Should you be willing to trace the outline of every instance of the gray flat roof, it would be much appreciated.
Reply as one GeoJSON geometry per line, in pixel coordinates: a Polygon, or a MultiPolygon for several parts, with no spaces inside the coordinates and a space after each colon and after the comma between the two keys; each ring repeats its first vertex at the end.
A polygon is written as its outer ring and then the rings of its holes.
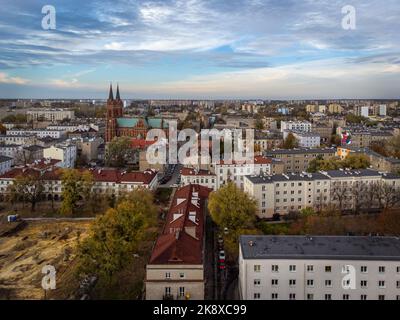
{"type": "Polygon", "coordinates": [[[240,245],[244,259],[300,259],[343,260],[377,260],[400,261],[400,238],[394,237],[345,236],[260,236],[242,235],[240,238],[240,245]],[[252,246],[249,244],[253,242],[252,246]]]}
{"type": "Polygon", "coordinates": [[[325,175],[318,172],[317,173],[297,174],[277,174],[269,176],[256,175],[252,175],[246,176],[252,183],[257,184],[262,184],[276,182],[302,181],[323,180],[329,180],[330,178],[325,175]]]}
{"type": "Polygon", "coordinates": [[[335,153],[337,149],[331,148],[313,148],[311,149],[303,148],[301,149],[278,149],[267,151],[264,153],[267,155],[286,154],[306,154],[325,153],[335,153]]]}

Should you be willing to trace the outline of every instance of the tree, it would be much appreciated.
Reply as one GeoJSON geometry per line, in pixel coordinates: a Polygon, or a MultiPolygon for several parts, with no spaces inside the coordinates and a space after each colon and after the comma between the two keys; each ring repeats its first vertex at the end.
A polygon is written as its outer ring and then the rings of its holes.
{"type": "Polygon", "coordinates": [[[107,144],[106,158],[105,160],[107,166],[118,167],[123,167],[128,159],[132,155],[131,138],[127,137],[115,137],[112,141],[107,144]]]}
{"type": "Polygon", "coordinates": [[[10,187],[10,193],[12,201],[18,200],[22,200],[23,202],[28,201],[31,205],[31,212],[35,211],[36,204],[42,197],[44,189],[43,181],[40,174],[31,173],[26,175],[20,175],[16,177],[13,183],[10,187]]]}
{"type": "Polygon", "coordinates": [[[62,214],[74,214],[76,210],[78,202],[81,196],[83,190],[82,175],[78,170],[74,169],[64,169],[61,176],[62,190],[62,202],[60,210],[62,214]]]}
{"type": "Polygon", "coordinates": [[[359,169],[365,169],[369,167],[370,166],[370,162],[367,156],[363,154],[350,154],[343,160],[342,160],[341,164],[340,164],[342,168],[359,169]]]}
{"type": "Polygon", "coordinates": [[[129,194],[117,205],[115,209],[111,208],[103,215],[97,218],[91,229],[90,236],[82,241],[78,247],[78,256],[79,262],[78,275],[97,275],[103,281],[110,283],[114,274],[119,271],[131,261],[134,255],[140,248],[140,244],[149,229],[156,225],[157,208],[153,203],[153,198],[151,193],[146,190],[139,189],[134,191],[129,194]]]}
{"type": "Polygon", "coordinates": [[[232,253],[236,253],[237,251],[238,239],[241,234],[245,234],[250,231],[254,231],[255,216],[257,208],[256,202],[252,199],[244,192],[237,187],[234,183],[230,182],[216,191],[211,193],[209,198],[208,209],[213,220],[223,231],[227,227],[228,233],[225,237],[226,248],[232,253]]]}
{"type": "Polygon", "coordinates": [[[282,147],[285,149],[293,149],[297,147],[298,147],[298,142],[294,135],[291,133],[289,133],[287,137],[284,141],[282,147]]]}
{"type": "Polygon", "coordinates": [[[259,117],[255,122],[255,128],[258,130],[263,130],[264,128],[264,124],[261,118],[260,120],[259,117]]]}

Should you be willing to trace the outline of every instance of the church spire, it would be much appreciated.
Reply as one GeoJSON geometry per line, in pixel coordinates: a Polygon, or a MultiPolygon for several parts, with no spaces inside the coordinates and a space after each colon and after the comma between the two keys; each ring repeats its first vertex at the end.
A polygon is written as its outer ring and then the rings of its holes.
{"type": "Polygon", "coordinates": [[[120,100],[119,85],[118,83],[117,85],[116,100],[120,100]]]}
{"type": "Polygon", "coordinates": [[[112,86],[111,82],[110,84],[109,97],[108,99],[110,100],[114,100],[112,86]]]}

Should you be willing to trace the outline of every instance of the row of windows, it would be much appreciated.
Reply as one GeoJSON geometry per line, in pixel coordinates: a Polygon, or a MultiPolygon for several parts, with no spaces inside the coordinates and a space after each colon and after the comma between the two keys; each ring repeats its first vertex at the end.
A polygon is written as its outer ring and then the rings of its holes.
{"type": "MultiPolygon", "coordinates": [[[[306,281],[307,287],[314,287],[314,283],[315,283],[314,279],[307,279],[306,281]]],[[[381,288],[386,288],[386,281],[384,280],[379,280],[378,283],[378,287],[381,288]]],[[[368,286],[368,281],[366,280],[361,280],[360,283],[361,288],[367,288],[368,286]]],[[[332,287],[332,280],[328,279],[324,281],[325,287],[332,287]]],[[[276,279],[271,279],[271,285],[274,286],[278,286],[280,280],[276,279]]],[[[296,279],[289,279],[289,286],[293,287],[296,286],[296,279]]],[[[254,279],[254,285],[257,286],[261,286],[261,280],[259,279],[254,279]]],[[[400,282],[398,279],[396,282],[396,288],[400,290],[400,282]]]]}
{"type": "MultiPolygon", "coordinates": [[[[271,267],[271,271],[274,272],[279,272],[279,265],[272,265],[271,267]]],[[[378,266],[378,272],[381,273],[385,273],[387,267],[383,266],[378,266]]],[[[307,265],[306,268],[307,272],[314,272],[314,265],[307,265]]],[[[295,265],[289,265],[289,271],[292,272],[296,272],[297,266],[295,265]]],[[[361,273],[367,273],[368,271],[368,267],[366,266],[361,266],[360,269],[361,273]]],[[[261,272],[261,265],[254,265],[254,272],[261,272]]],[[[324,268],[325,272],[331,272],[332,270],[332,266],[326,265],[324,268]]],[[[342,271],[343,272],[348,274],[348,270],[346,266],[343,266],[342,271]]],[[[396,272],[400,274],[400,266],[396,266],[396,272]]]]}
{"type": "MultiPolygon", "coordinates": [[[[276,301],[279,297],[278,293],[271,293],[271,299],[276,301]]],[[[296,294],[294,293],[289,293],[288,299],[291,300],[296,300],[296,294]]],[[[308,300],[314,300],[314,294],[310,293],[309,292],[306,296],[307,301],[308,300]]],[[[342,296],[342,300],[350,300],[350,295],[348,294],[343,294],[342,296]]],[[[332,300],[332,294],[325,294],[324,297],[325,300],[332,300]]],[[[261,299],[261,294],[259,293],[254,293],[254,296],[253,296],[255,300],[260,299],[261,299]]],[[[364,294],[360,295],[360,300],[367,300],[368,296],[364,294]]],[[[378,300],[384,300],[386,299],[386,295],[378,295],[378,300]]],[[[400,300],[400,295],[396,295],[396,300],[400,300]]]]}

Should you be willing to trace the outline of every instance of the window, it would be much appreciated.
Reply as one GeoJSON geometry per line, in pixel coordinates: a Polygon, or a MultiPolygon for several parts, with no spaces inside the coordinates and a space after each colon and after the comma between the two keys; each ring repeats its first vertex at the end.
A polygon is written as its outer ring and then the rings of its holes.
{"type": "Polygon", "coordinates": [[[171,295],[171,287],[165,287],[165,295],[171,295]]]}
{"type": "Polygon", "coordinates": [[[368,286],[367,281],[367,280],[361,280],[361,288],[367,288],[367,284],[368,286]]]}
{"type": "Polygon", "coordinates": [[[290,273],[291,272],[295,272],[296,270],[296,265],[290,265],[289,268],[290,273]]]}
{"type": "Polygon", "coordinates": [[[289,300],[295,300],[296,298],[296,294],[292,293],[290,293],[289,296],[289,300]]]}
{"type": "Polygon", "coordinates": [[[330,266],[325,266],[325,272],[331,272],[332,271],[332,267],[330,266]]]}
{"type": "Polygon", "coordinates": [[[400,281],[396,281],[396,286],[399,290],[400,286],[400,281]]]}
{"type": "Polygon", "coordinates": [[[332,295],[330,294],[325,294],[325,300],[331,300],[332,299],[332,295]]]}
{"type": "Polygon", "coordinates": [[[165,275],[166,280],[167,279],[170,279],[171,277],[170,271],[169,273],[168,271],[165,275]]]}
{"type": "Polygon", "coordinates": [[[278,265],[272,265],[272,272],[278,272],[279,270],[279,269],[278,265]]]}
{"type": "Polygon", "coordinates": [[[360,299],[363,300],[367,300],[367,295],[363,294],[364,295],[361,295],[360,299]]]}
{"type": "Polygon", "coordinates": [[[314,272],[314,266],[312,265],[307,265],[307,272],[314,272]]]}
{"type": "Polygon", "coordinates": [[[272,279],[271,282],[272,287],[273,286],[277,286],[278,284],[278,279],[272,279]]]}
{"type": "Polygon", "coordinates": [[[179,276],[181,279],[185,278],[185,274],[181,272],[179,275],[179,276]]]}
{"type": "Polygon", "coordinates": [[[260,293],[254,293],[254,299],[260,299],[261,295],[260,293]]]}
{"type": "Polygon", "coordinates": [[[361,273],[367,273],[367,266],[361,266],[361,273]]]}
{"type": "Polygon", "coordinates": [[[307,300],[314,300],[314,294],[307,294],[307,300]]]}
{"type": "Polygon", "coordinates": [[[385,281],[383,280],[379,280],[378,283],[379,288],[385,288],[385,281]]]}
{"type": "Polygon", "coordinates": [[[254,285],[256,286],[260,286],[261,284],[261,280],[259,279],[254,279],[254,285]]]}
{"type": "Polygon", "coordinates": [[[181,297],[185,295],[185,288],[183,287],[179,287],[179,296],[181,297]]]}
{"type": "Polygon", "coordinates": [[[308,279],[307,282],[307,286],[309,287],[313,287],[314,285],[314,280],[312,279],[308,279]]]}
{"type": "Polygon", "coordinates": [[[385,300],[385,295],[379,295],[378,300],[385,300]]]}
{"type": "Polygon", "coordinates": [[[290,279],[289,282],[289,286],[295,286],[296,284],[296,280],[294,279],[290,279]]]}
{"type": "Polygon", "coordinates": [[[261,270],[261,265],[254,265],[254,272],[260,272],[261,270]]]}
{"type": "Polygon", "coordinates": [[[330,280],[325,280],[325,286],[327,287],[331,287],[332,285],[332,281],[330,280]]]}
{"type": "Polygon", "coordinates": [[[272,301],[273,300],[277,300],[278,298],[278,294],[276,293],[272,293],[271,296],[272,301]]]}
{"type": "Polygon", "coordinates": [[[343,294],[343,300],[349,300],[349,294],[343,294]]]}
{"type": "Polygon", "coordinates": [[[385,271],[385,266],[379,266],[379,270],[378,268],[379,272],[380,273],[384,273],[385,271]]]}
{"type": "Polygon", "coordinates": [[[397,266],[396,268],[396,272],[399,273],[400,273],[400,266],[397,266]]]}

